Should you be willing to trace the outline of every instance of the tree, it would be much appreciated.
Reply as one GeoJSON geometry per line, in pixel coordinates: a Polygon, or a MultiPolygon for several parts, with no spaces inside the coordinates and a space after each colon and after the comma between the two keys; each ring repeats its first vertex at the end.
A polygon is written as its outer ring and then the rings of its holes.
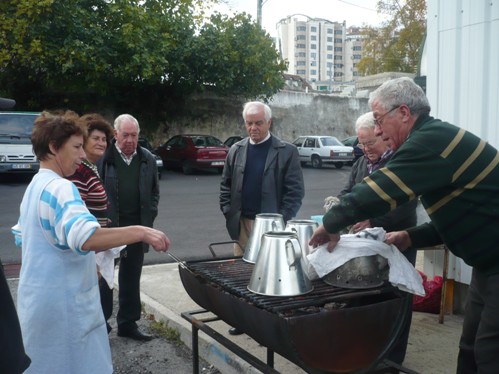
{"type": "Polygon", "coordinates": [[[363,75],[369,75],[384,72],[405,72],[416,73],[419,61],[420,51],[426,28],[426,0],[380,0],[377,4],[377,12],[387,14],[391,17],[379,28],[365,27],[362,32],[365,38],[363,45],[363,57],[358,65],[359,72],[363,75]]]}
{"type": "Polygon", "coordinates": [[[287,63],[281,59],[269,35],[259,26],[253,22],[250,17],[245,14],[240,14],[230,18],[216,12],[201,29],[199,35],[194,42],[192,58],[194,69],[201,81],[219,95],[242,95],[253,98],[261,97],[270,98],[284,85],[283,73],[287,70],[287,63]]]}
{"type": "Polygon", "coordinates": [[[186,96],[203,89],[205,83],[212,84],[219,93],[251,96],[270,95],[282,86],[279,74],[283,65],[272,54],[271,39],[245,16],[211,18],[216,24],[210,34],[210,24],[202,25],[204,11],[218,0],[1,0],[0,5],[0,89],[2,94],[16,99],[19,109],[70,108],[80,112],[92,110],[133,111],[147,116],[146,121],[157,121],[163,119],[166,113],[174,113],[186,96]],[[212,60],[221,56],[240,56],[226,60],[228,64],[215,64],[212,60]],[[237,44],[233,36],[226,33],[236,33],[245,41],[237,44]],[[257,65],[252,60],[257,58],[256,50],[262,58],[257,65]],[[256,74],[252,69],[258,69],[261,74],[256,74]],[[226,75],[231,70],[231,79],[226,75]],[[213,69],[223,69],[220,73],[213,69]]]}

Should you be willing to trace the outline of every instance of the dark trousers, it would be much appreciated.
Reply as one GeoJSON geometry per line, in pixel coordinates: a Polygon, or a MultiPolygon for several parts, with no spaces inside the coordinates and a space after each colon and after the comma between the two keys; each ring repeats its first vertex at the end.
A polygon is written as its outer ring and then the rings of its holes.
{"type": "Polygon", "coordinates": [[[463,374],[473,373],[486,374],[499,373],[499,274],[487,276],[473,268],[471,283],[468,290],[462,334],[459,345],[459,351],[457,367],[457,374],[463,374]]]}
{"type": "MultiPolygon", "coordinates": [[[[129,331],[137,328],[136,321],[140,320],[141,312],[140,287],[140,281],[144,257],[144,253],[142,243],[135,243],[122,250],[119,265],[118,281],[119,287],[119,307],[117,315],[118,331],[129,331]]],[[[99,283],[102,308],[106,321],[111,317],[113,306],[113,291],[108,286],[105,280],[101,279],[99,283]]]]}
{"type": "MultiPolygon", "coordinates": [[[[400,365],[402,364],[405,358],[407,347],[408,339],[412,321],[412,303],[411,301],[410,307],[405,310],[405,320],[406,320],[401,332],[392,349],[386,358],[400,365]]],[[[415,265],[417,252],[416,248],[410,248],[403,252],[404,255],[412,265],[415,265]]],[[[406,292],[406,296],[412,300],[412,294],[406,292]]]]}

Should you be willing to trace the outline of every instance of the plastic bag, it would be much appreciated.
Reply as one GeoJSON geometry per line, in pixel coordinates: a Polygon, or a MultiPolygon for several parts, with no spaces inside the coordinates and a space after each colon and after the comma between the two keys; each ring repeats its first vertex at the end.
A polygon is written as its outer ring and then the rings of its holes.
{"type": "Polygon", "coordinates": [[[423,286],[427,295],[421,296],[413,295],[413,311],[424,312],[428,313],[439,314],[440,310],[441,296],[442,295],[443,279],[441,276],[434,276],[434,278],[430,280],[428,278],[424,273],[418,271],[423,279],[423,286]]]}

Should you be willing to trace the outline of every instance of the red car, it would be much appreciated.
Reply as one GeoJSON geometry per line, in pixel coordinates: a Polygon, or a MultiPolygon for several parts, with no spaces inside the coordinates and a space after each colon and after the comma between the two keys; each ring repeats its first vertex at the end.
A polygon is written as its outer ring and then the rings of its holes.
{"type": "Polygon", "coordinates": [[[155,149],[155,153],[163,159],[163,168],[181,168],[184,174],[191,174],[194,169],[200,169],[213,168],[217,170],[221,173],[223,169],[228,150],[218,138],[208,135],[186,134],[184,135],[177,135],[168,140],[167,142],[155,149]]]}

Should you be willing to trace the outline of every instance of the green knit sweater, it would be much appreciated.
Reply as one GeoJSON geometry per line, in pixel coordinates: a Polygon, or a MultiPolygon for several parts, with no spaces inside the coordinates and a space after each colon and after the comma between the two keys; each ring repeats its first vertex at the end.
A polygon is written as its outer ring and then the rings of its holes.
{"type": "Polygon", "coordinates": [[[353,188],[351,193],[341,197],[340,204],[332,208],[324,217],[324,226],[328,232],[337,232],[348,225],[370,217],[374,217],[393,209],[403,203],[419,196],[432,222],[408,230],[414,246],[423,247],[443,243],[457,256],[461,258],[468,264],[487,274],[499,274],[499,155],[496,149],[471,133],[450,124],[423,114],[416,122],[407,139],[395,153],[385,167],[375,172],[353,188]]]}

